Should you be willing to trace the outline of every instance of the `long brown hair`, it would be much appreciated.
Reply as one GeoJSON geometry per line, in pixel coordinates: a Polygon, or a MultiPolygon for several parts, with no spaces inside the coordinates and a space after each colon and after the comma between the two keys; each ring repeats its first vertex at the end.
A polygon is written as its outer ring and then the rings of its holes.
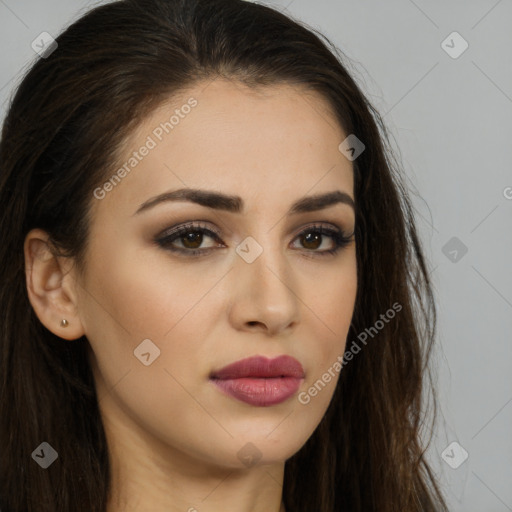
{"type": "Polygon", "coordinates": [[[447,509],[426,457],[420,433],[425,417],[423,390],[431,390],[435,415],[435,394],[428,365],[434,340],[436,313],[429,276],[415,226],[413,211],[383,121],[346,70],[349,61],[327,38],[269,7],[240,0],[122,0],[94,8],[55,38],[59,47],[33,64],[14,94],[3,126],[0,148],[0,316],[0,509],[4,512],[104,512],[111,484],[108,451],[91,371],[87,361],[87,338],[68,344],[41,325],[30,304],[26,290],[23,243],[30,228],[44,228],[58,253],[74,258],[79,268],[83,268],[94,189],[111,176],[122,144],[138,124],[162,102],[197,82],[223,76],[253,87],[285,83],[319,92],[329,103],[345,134],[355,134],[366,148],[353,163],[356,207],[356,232],[358,292],[346,348],[364,332],[373,334],[360,354],[343,367],[335,393],[323,420],[301,450],[285,463],[283,499],[288,512],[433,512],[447,509]],[[59,454],[58,462],[43,471],[31,458],[32,451],[46,440],[59,454]],[[376,335],[370,329],[395,302],[401,306],[400,312],[376,335]]]}

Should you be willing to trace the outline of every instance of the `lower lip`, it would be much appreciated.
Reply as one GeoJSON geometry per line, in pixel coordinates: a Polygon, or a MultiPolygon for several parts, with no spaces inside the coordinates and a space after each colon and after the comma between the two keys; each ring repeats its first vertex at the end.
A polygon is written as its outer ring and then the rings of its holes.
{"type": "Polygon", "coordinates": [[[213,383],[225,393],[243,402],[256,406],[270,406],[281,403],[288,399],[297,392],[303,380],[302,378],[288,377],[278,377],[276,378],[248,378],[226,379],[211,379],[213,383]]]}

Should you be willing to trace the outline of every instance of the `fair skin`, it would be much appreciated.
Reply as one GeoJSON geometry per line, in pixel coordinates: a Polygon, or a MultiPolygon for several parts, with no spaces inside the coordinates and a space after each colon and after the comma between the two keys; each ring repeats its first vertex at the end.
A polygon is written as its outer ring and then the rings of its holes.
{"type": "Polygon", "coordinates": [[[201,82],[154,111],[131,136],[120,158],[121,166],[174,111],[193,97],[199,102],[181,122],[154,147],[127,176],[100,200],[93,198],[93,214],[84,276],[79,275],[71,260],[51,256],[44,231],[32,230],[25,239],[27,287],[31,303],[42,324],[69,343],[85,334],[90,345],[90,357],[111,458],[113,477],[108,512],[194,512],[283,512],[282,491],[285,461],[301,448],[322,420],[338,381],[335,377],[306,406],[298,402],[297,394],[279,404],[265,407],[250,405],[220,392],[208,379],[211,371],[255,354],[272,358],[286,353],[300,361],[306,374],[298,392],[308,390],[344,351],[357,291],[355,238],[333,254],[320,253],[337,246],[330,235],[299,235],[305,228],[322,226],[352,235],[355,223],[354,209],[344,201],[313,211],[289,214],[290,205],[303,197],[339,191],[353,199],[353,165],[337,150],[345,136],[320,95],[283,84],[256,90],[219,78],[207,85],[201,82]],[[240,196],[244,208],[239,212],[208,208],[188,201],[169,201],[135,213],[146,200],[178,188],[193,188],[240,196]],[[190,221],[219,232],[220,242],[206,233],[198,244],[177,236],[171,246],[187,250],[212,248],[209,253],[197,257],[176,253],[153,242],[165,230],[190,221]],[[147,338],[160,349],[160,356],[146,367],[133,352],[147,338]],[[249,264],[235,249],[250,235],[264,251],[249,264]],[[248,442],[255,446],[260,457],[253,466],[244,465],[237,454],[248,442]],[[61,318],[66,318],[70,326],[60,327],[61,318]]]}

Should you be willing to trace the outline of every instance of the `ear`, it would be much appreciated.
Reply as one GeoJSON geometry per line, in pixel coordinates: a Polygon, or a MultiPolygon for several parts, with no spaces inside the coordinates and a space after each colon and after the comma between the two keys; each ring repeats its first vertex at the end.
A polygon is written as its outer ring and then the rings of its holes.
{"type": "Polygon", "coordinates": [[[49,237],[46,232],[40,229],[33,229],[27,234],[24,244],[25,267],[27,291],[30,302],[38,318],[46,328],[58,336],[68,340],[77,339],[84,335],[84,329],[78,313],[78,303],[76,291],[76,283],[72,269],[72,259],[55,256],[48,241],[49,237]],[[60,324],[64,318],[69,324],[65,327],[60,324]]]}

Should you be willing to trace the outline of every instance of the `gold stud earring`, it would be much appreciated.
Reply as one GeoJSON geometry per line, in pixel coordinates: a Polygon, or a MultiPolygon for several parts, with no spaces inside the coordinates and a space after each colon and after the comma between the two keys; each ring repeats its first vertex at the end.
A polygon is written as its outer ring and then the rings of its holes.
{"type": "Polygon", "coordinates": [[[63,327],[67,327],[69,324],[67,320],[66,319],[62,319],[60,323],[61,326],[63,327]]]}

